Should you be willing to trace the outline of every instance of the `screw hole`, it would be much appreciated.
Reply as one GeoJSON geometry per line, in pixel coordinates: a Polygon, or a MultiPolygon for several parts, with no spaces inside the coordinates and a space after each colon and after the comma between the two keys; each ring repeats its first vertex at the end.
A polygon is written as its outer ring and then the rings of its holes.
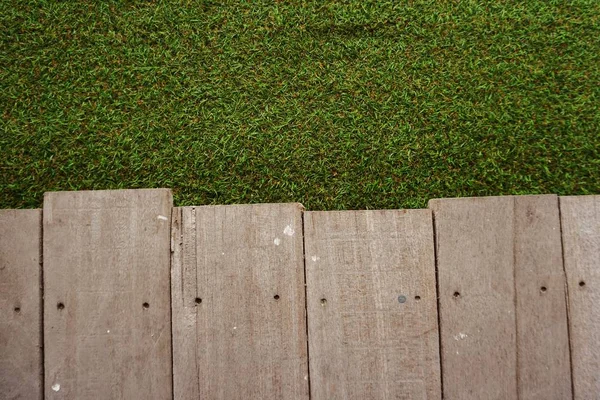
{"type": "Polygon", "coordinates": [[[415,295],[415,300],[418,301],[422,298],[418,295],[416,297],[415,295]]]}
{"type": "Polygon", "coordinates": [[[195,298],[195,302],[196,304],[200,304],[202,303],[202,299],[198,297],[195,298]]]}
{"type": "Polygon", "coordinates": [[[20,313],[21,310],[20,307],[15,307],[14,310],[15,313],[20,313]]]}
{"type": "Polygon", "coordinates": [[[327,303],[327,299],[323,298],[320,300],[322,306],[325,306],[327,303]]]}
{"type": "Polygon", "coordinates": [[[583,287],[587,284],[583,281],[580,281],[579,284],[580,287],[583,287]]]}
{"type": "Polygon", "coordinates": [[[280,298],[280,297],[277,293],[276,296],[275,294],[273,298],[276,300],[279,300],[280,298]]]}
{"type": "Polygon", "coordinates": [[[540,288],[541,292],[546,292],[547,290],[548,289],[544,286],[543,286],[540,288]]]}
{"type": "Polygon", "coordinates": [[[454,292],[453,296],[456,298],[460,297],[460,293],[457,291],[455,292],[454,292]]]}
{"type": "Polygon", "coordinates": [[[143,303],[143,307],[147,309],[148,307],[149,309],[149,303],[145,302],[143,303]]]}
{"type": "Polygon", "coordinates": [[[57,305],[57,309],[59,310],[63,310],[65,307],[63,303],[61,302],[60,301],[57,305]]]}

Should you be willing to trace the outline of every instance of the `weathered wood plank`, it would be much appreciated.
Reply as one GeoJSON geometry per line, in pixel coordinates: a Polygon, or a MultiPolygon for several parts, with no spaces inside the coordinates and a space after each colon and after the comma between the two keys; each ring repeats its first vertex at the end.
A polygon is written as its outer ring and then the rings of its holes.
{"type": "Polygon", "coordinates": [[[389,210],[381,211],[305,212],[305,232],[309,345],[312,399],[441,399],[441,394],[434,256],[433,228],[430,210],[389,210]]]}
{"type": "Polygon", "coordinates": [[[514,196],[432,200],[430,204],[435,216],[442,351],[442,366],[445,398],[452,399],[569,399],[571,395],[568,334],[558,206],[556,195],[544,196],[514,196]]]}
{"type": "Polygon", "coordinates": [[[308,398],[308,378],[302,228],[302,207],[298,204],[270,204],[262,205],[187,207],[174,209],[172,237],[172,289],[175,399],[209,398],[214,399],[297,399],[308,398]]]}
{"type": "Polygon", "coordinates": [[[42,394],[41,319],[41,269],[40,265],[41,245],[41,210],[0,210],[0,399],[42,399],[42,394]]]}
{"type": "Polygon", "coordinates": [[[574,399],[594,399],[600,397],[600,310],[599,306],[600,302],[600,196],[572,196],[560,197],[562,228],[564,251],[564,259],[567,278],[569,298],[569,316],[573,375],[574,399]]]}
{"type": "Polygon", "coordinates": [[[515,305],[513,255],[513,199],[506,197],[479,199],[452,199],[432,200],[429,204],[434,212],[439,293],[440,328],[444,393],[445,399],[517,399],[517,370],[515,305]]]}
{"type": "Polygon", "coordinates": [[[560,215],[557,196],[514,196],[514,261],[516,296],[518,385],[519,399],[572,399],[571,373],[565,280],[562,256],[562,247],[560,233],[560,215]]]}
{"type": "Polygon", "coordinates": [[[514,196],[514,264],[516,292],[517,342],[518,383],[519,399],[523,400],[572,399],[571,375],[565,280],[562,256],[560,217],[558,205],[558,197],[554,195],[543,196],[514,196]]]}
{"type": "Polygon", "coordinates": [[[172,196],[169,190],[157,189],[153,190],[137,190],[47,193],[44,199],[43,234],[44,254],[44,286],[45,394],[47,399],[169,399],[172,394],[170,308],[170,227],[172,196]]]}

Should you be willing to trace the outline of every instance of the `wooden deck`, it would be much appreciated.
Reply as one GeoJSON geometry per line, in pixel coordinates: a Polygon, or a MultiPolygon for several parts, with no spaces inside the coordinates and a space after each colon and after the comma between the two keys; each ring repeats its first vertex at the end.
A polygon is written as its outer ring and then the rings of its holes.
{"type": "Polygon", "coordinates": [[[299,204],[174,207],[169,189],[46,193],[42,210],[0,210],[0,399],[564,399],[600,400],[600,196],[559,197],[552,195],[446,199],[431,200],[428,210],[403,210],[309,212],[299,204]]]}

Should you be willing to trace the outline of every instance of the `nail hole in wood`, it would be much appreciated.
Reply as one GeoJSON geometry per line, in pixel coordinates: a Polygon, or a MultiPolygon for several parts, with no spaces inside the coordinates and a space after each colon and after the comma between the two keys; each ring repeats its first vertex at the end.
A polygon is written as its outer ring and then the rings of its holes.
{"type": "Polygon", "coordinates": [[[547,290],[548,289],[544,286],[543,286],[540,288],[541,292],[546,292],[547,290]]]}
{"type": "Polygon", "coordinates": [[[202,303],[202,299],[198,297],[195,298],[195,302],[196,304],[200,304],[202,303]]]}
{"type": "Polygon", "coordinates": [[[457,291],[455,292],[454,292],[453,296],[456,298],[460,297],[460,293],[457,291]]]}
{"type": "Polygon", "coordinates": [[[145,302],[143,303],[143,307],[147,309],[148,307],[149,309],[149,303],[145,302]]]}
{"type": "Polygon", "coordinates": [[[59,310],[63,310],[65,307],[63,303],[61,302],[60,301],[57,305],[57,309],[59,310]]]}
{"type": "Polygon", "coordinates": [[[21,310],[20,307],[15,307],[14,310],[15,313],[20,313],[21,310]]]}
{"type": "Polygon", "coordinates": [[[583,281],[580,281],[579,284],[580,287],[583,287],[587,284],[583,281]]]}
{"type": "Polygon", "coordinates": [[[274,294],[274,299],[277,300],[281,299],[280,298],[280,297],[277,293],[275,296],[274,294]]]}
{"type": "Polygon", "coordinates": [[[415,295],[415,300],[418,301],[422,298],[418,295],[416,297],[415,295]]]}
{"type": "Polygon", "coordinates": [[[325,306],[327,304],[327,300],[324,298],[323,297],[320,301],[322,306],[325,306]]]}

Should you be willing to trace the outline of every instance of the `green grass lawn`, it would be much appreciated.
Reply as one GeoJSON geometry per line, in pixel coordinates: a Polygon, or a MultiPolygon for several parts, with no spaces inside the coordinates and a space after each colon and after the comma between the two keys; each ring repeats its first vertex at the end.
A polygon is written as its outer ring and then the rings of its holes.
{"type": "Polygon", "coordinates": [[[579,194],[600,193],[600,1],[451,1],[417,0],[406,3],[364,0],[334,2],[302,1],[37,2],[2,1],[0,5],[0,207],[40,207],[44,191],[157,187],[172,187],[177,205],[188,205],[300,201],[309,209],[422,208],[429,198],[537,193],[579,194]]]}

